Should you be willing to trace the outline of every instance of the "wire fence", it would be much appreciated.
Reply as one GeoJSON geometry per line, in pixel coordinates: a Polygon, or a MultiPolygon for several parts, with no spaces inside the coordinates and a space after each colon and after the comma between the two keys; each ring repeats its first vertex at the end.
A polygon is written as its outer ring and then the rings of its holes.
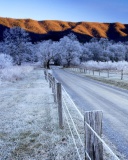
{"type": "Polygon", "coordinates": [[[59,119],[60,120],[62,124],[59,122],[60,126],[63,126],[63,120],[65,116],[65,118],[66,120],[70,131],[75,148],[79,159],[80,160],[84,159],[89,160],[119,160],[119,158],[115,154],[105,142],[98,133],[94,130],[90,124],[85,121],[85,115],[82,114],[70,96],[62,85],[61,84],[62,91],[61,89],[61,93],[57,93],[57,87],[59,82],[53,76],[53,75],[46,70],[44,70],[45,79],[49,82],[49,87],[53,89],[52,90],[54,97],[54,102],[58,103],[58,96],[56,95],[60,94],[62,98],[62,104],[61,103],[59,104],[58,107],[59,107],[60,104],[63,105],[62,106],[61,110],[62,108],[61,112],[58,112],[60,114],[61,113],[61,117],[59,114],[59,119]],[[95,153],[91,152],[89,153],[87,149],[86,151],[86,138],[89,137],[88,132],[89,129],[93,137],[90,137],[92,142],[96,140],[97,142],[96,147],[102,144],[103,152],[103,157],[102,155],[98,155],[99,157],[97,158],[93,155],[91,155],[95,153]],[[79,121],[81,122],[81,126],[79,126],[77,125],[77,121],[79,121]],[[81,151],[81,149],[84,153],[84,158],[81,151]],[[77,117],[76,114],[74,117],[74,113],[77,113],[77,117]],[[81,127],[82,127],[82,129],[78,128],[81,127]],[[81,131],[81,133],[78,132],[81,131]],[[85,127],[84,125],[85,123],[85,127]],[[86,135],[85,133],[86,131],[86,135]],[[63,116],[64,114],[64,117],[63,116]]]}
{"type": "Polygon", "coordinates": [[[71,69],[69,70],[76,72],[83,73],[87,75],[96,76],[98,77],[99,75],[99,77],[108,78],[120,80],[128,80],[128,68],[127,70],[123,70],[122,68],[122,70],[112,69],[111,68],[107,69],[97,69],[89,67],[72,67],[68,69],[71,69]]]}

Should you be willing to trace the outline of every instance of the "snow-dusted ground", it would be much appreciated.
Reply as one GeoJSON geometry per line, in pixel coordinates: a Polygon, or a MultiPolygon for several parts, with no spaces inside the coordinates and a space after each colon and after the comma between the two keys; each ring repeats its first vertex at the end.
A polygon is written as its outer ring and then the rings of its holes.
{"type": "MultiPolygon", "coordinates": [[[[3,82],[0,86],[0,160],[44,160],[48,159],[54,160],[52,159],[59,160],[77,160],[78,158],[67,123],[64,116],[64,129],[60,130],[58,127],[58,117],[57,106],[54,102],[52,93],[48,86],[48,82],[44,79],[44,74],[42,69],[35,69],[28,74],[24,79],[14,82],[3,82]]],[[[84,131],[83,128],[83,124],[80,120],[76,123],[82,136],[84,131]]],[[[76,141],[82,159],[84,155],[83,153],[83,149],[79,143],[77,136],[76,141]]],[[[78,118],[77,113],[74,113],[74,118],[78,118]]]]}

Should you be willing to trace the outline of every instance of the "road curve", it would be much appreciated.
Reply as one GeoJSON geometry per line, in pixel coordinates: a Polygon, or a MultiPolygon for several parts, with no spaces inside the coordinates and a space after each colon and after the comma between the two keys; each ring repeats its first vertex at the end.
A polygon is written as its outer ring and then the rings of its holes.
{"type": "Polygon", "coordinates": [[[77,75],[61,69],[55,69],[54,71],[53,69],[53,74],[63,85],[74,101],[77,105],[79,107],[81,107],[84,111],[95,110],[102,110],[103,112],[103,134],[116,146],[118,151],[126,156],[126,159],[128,159],[128,91],[126,90],[120,89],[116,87],[109,85],[84,77],[77,75]]]}

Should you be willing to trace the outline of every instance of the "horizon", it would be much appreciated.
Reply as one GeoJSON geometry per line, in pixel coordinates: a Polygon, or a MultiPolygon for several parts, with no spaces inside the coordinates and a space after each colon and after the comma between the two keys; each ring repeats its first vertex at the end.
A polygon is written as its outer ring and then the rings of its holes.
{"type": "Polygon", "coordinates": [[[81,1],[75,0],[67,0],[63,1],[57,0],[26,0],[28,1],[22,0],[11,0],[13,1],[7,0],[3,1],[1,0],[1,4],[0,17],[6,18],[19,19],[30,19],[38,21],[53,20],[63,21],[70,22],[89,22],[110,23],[116,23],[118,22],[124,24],[128,24],[127,16],[128,12],[127,7],[128,9],[128,1],[126,0],[122,0],[120,3],[120,0],[114,0],[110,3],[111,2],[103,2],[100,0],[93,0],[90,2],[86,0],[79,0],[81,1]]]}
{"type": "Polygon", "coordinates": [[[89,23],[87,22],[92,23],[109,23],[107,24],[112,23],[110,24],[115,23],[128,24],[128,23],[116,22],[118,21],[114,22],[106,22],[92,21],[70,21],[66,20],[68,21],[64,20],[54,19],[49,20],[51,19],[46,19],[42,20],[44,19],[40,20],[29,18],[21,18],[7,17],[1,17],[0,15],[0,18],[15,19],[16,20],[27,20],[31,19],[29,20],[40,21],[57,21],[68,22],[77,23],[81,22],[85,22],[89,23]]]}

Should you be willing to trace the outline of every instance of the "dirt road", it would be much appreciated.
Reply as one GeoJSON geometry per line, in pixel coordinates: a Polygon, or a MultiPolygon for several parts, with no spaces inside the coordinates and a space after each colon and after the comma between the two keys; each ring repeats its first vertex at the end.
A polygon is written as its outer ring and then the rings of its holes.
{"type": "Polygon", "coordinates": [[[102,110],[103,112],[103,133],[107,138],[109,140],[116,146],[119,152],[124,154],[127,158],[128,160],[128,91],[126,90],[120,89],[116,87],[112,86],[83,77],[81,77],[72,73],[65,71],[61,69],[55,69],[54,68],[53,73],[58,80],[63,84],[67,91],[71,96],[75,103],[84,111],[93,110],[102,110]]]}

